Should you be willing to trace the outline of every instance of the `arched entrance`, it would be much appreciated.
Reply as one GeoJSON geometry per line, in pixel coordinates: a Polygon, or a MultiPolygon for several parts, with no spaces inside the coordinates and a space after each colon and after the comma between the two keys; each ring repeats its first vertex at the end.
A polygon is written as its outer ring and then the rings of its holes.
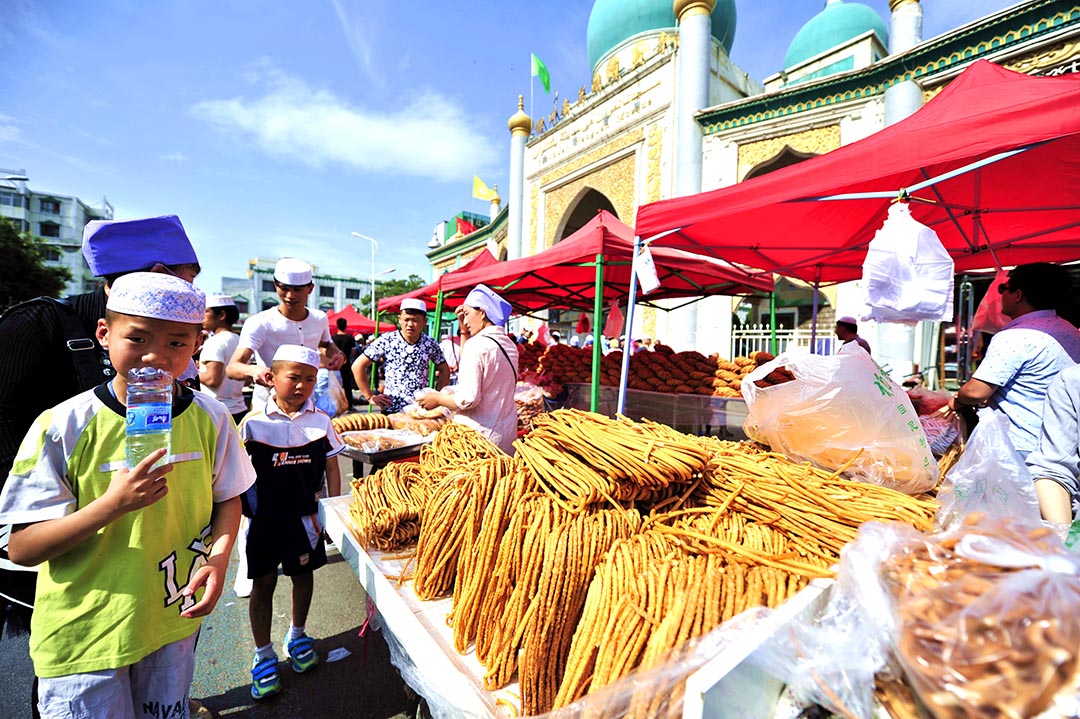
{"type": "Polygon", "coordinates": [[[816,156],[816,153],[806,153],[795,150],[789,146],[785,146],[780,152],[770,159],[757,165],[750,170],[743,179],[743,181],[775,171],[801,162],[816,156]]]}
{"type": "Polygon", "coordinates": [[[599,210],[605,210],[617,218],[618,216],[613,204],[604,194],[597,190],[589,187],[584,187],[571,204],[569,211],[564,214],[561,226],[555,236],[556,242],[566,238],[584,226],[595,217],[599,210]]]}

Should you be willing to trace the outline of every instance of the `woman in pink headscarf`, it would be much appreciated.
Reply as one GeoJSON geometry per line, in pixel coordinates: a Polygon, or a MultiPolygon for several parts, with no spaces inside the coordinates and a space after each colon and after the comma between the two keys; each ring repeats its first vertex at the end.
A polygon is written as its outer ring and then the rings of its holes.
{"type": "Polygon", "coordinates": [[[474,288],[465,299],[461,321],[470,334],[469,340],[462,345],[457,384],[440,392],[431,392],[419,398],[416,402],[426,410],[441,406],[455,410],[455,421],[474,428],[508,454],[514,451],[512,444],[517,434],[517,412],[514,397],[518,372],[518,354],[516,344],[506,332],[504,326],[511,312],[511,305],[483,284],[474,288]]]}

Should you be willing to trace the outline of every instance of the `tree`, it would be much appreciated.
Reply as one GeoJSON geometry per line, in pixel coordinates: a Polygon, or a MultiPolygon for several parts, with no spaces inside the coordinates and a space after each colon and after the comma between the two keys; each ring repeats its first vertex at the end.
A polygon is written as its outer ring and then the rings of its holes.
{"type": "Polygon", "coordinates": [[[57,297],[62,293],[72,276],[67,268],[46,266],[45,248],[40,239],[24,233],[19,233],[14,224],[4,217],[0,217],[0,256],[5,260],[0,265],[0,312],[20,302],[42,295],[57,297]]]}
{"type": "MultiPolygon", "coordinates": [[[[376,299],[401,295],[423,287],[427,284],[421,277],[415,274],[410,274],[407,279],[376,280],[376,299]]],[[[397,313],[395,309],[380,315],[379,321],[397,323],[397,313]]]]}

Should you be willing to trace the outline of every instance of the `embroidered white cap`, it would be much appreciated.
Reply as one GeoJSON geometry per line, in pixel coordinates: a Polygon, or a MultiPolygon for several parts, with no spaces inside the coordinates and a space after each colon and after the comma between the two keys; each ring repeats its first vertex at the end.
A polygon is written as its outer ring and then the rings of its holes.
{"type": "Polygon", "coordinates": [[[422,300],[415,298],[406,298],[401,301],[400,306],[400,311],[415,311],[427,314],[427,304],[422,300]]]}
{"type": "Polygon", "coordinates": [[[855,325],[859,324],[858,323],[855,317],[849,316],[843,316],[838,318],[835,322],[855,325]]]}
{"type": "Polygon", "coordinates": [[[312,280],[312,266],[306,261],[296,258],[287,257],[279,260],[275,265],[274,278],[279,284],[301,286],[309,284],[312,280]]]}
{"type": "Polygon", "coordinates": [[[209,308],[215,308],[231,306],[235,306],[235,301],[231,295],[223,294],[213,294],[206,297],[206,306],[209,308]]]}
{"type": "Polygon", "coordinates": [[[206,307],[206,298],[203,292],[181,278],[163,273],[137,272],[121,276],[110,287],[106,308],[117,313],[154,319],[201,325],[206,307]]]}
{"type": "Polygon", "coordinates": [[[283,361],[300,363],[316,368],[320,368],[320,355],[316,350],[300,345],[288,344],[284,344],[277,349],[273,357],[273,362],[283,361]]]}

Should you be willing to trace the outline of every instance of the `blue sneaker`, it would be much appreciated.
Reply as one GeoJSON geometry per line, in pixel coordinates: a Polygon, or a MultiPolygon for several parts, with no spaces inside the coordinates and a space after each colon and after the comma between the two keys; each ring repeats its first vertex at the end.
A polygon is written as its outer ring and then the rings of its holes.
{"type": "Polygon", "coordinates": [[[304,673],[316,667],[319,663],[319,657],[314,648],[314,640],[305,634],[293,640],[287,642],[285,650],[286,654],[289,658],[293,670],[298,673],[304,673]]]}
{"type": "Polygon", "coordinates": [[[274,656],[260,660],[256,657],[251,671],[252,677],[251,696],[256,700],[264,699],[278,694],[281,690],[281,684],[277,669],[278,659],[275,654],[274,656]]]}

